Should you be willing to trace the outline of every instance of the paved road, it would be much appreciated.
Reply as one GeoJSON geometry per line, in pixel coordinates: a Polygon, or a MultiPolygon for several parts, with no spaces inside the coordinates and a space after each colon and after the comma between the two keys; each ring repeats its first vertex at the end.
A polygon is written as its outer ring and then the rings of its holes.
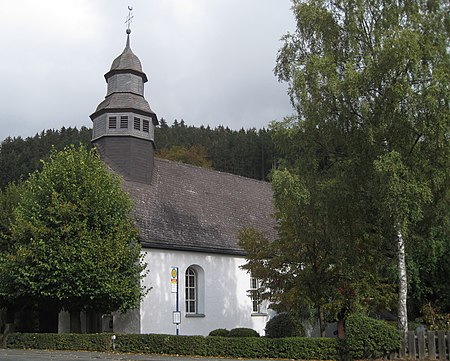
{"type": "MultiPolygon", "coordinates": [[[[109,361],[200,361],[224,361],[224,359],[212,358],[197,358],[170,356],[136,354],[111,353],[101,352],[71,351],[58,351],[34,350],[0,349],[0,360],[3,361],[98,361],[106,360],[109,361]]],[[[235,360],[227,359],[227,361],[239,361],[235,360]]]]}

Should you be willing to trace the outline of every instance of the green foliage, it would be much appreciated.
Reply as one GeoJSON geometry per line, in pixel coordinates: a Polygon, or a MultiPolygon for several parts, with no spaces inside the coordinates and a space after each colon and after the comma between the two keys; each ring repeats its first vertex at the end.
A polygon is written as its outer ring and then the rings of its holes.
{"type": "Polygon", "coordinates": [[[79,131],[77,128],[67,128],[63,127],[59,130],[55,130],[51,129],[43,131],[33,137],[28,137],[24,139],[20,137],[14,138],[9,137],[0,142],[0,189],[4,189],[9,182],[25,180],[29,174],[40,168],[41,164],[41,159],[48,159],[50,152],[53,147],[60,150],[69,145],[74,144],[82,144],[87,147],[91,147],[90,142],[92,130],[82,126],[79,131]]]}
{"type": "Polygon", "coordinates": [[[191,164],[193,158],[197,163],[202,157],[191,153],[198,153],[197,149],[203,148],[205,152],[205,158],[211,162],[213,169],[257,179],[266,179],[271,170],[275,157],[273,143],[269,131],[265,129],[258,130],[252,129],[235,131],[223,126],[215,128],[186,126],[183,121],[179,123],[175,120],[172,126],[168,126],[165,122],[155,129],[155,141],[161,157],[166,158],[165,152],[169,153],[170,159],[181,161],[191,164]]]}
{"type": "Polygon", "coordinates": [[[252,329],[248,328],[233,328],[235,329],[231,329],[228,335],[228,337],[258,337],[260,336],[258,332],[252,329]]]}
{"type": "MultiPolygon", "coordinates": [[[[165,120],[161,118],[159,127],[155,128],[155,140],[158,151],[156,155],[164,158],[210,168],[252,178],[266,180],[272,168],[276,158],[275,151],[271,137],[271,131],[264,129],[232,130],[227,127],[219,126],[218,128],[186,126],[184,121],[179,122],[175,121],[170,127],[165,120]]],[[[82,144],[90,148],[91,129],[82,127],[79,131],[75,128],[64,128],[60,130],[47,130],[26,139],[8,137],[0,143],[0,189],[4,188],[8,183],[14,181],[25,180],[30,173],[40,168],[40,160],[48,158],[52,146],[59,150],[70,144],[82,144]]]]}
{"type": "Polygon", "coordinates": [[[298,315],[291,313],[281,313],[276,315],[268,321],[265,328],[266,336],[272,338],[297,337],[305,337],[305,332],[304,328],[299,319],[298,315]]]}
{"type": "Polygon", "coordinates": [[[447,279],[450,279],[450,244],[450,188],[434,195],[432,203],[425,208],[423,220],[418,223],[413,234],[414,240],[408,247],[407,251],[408,257],[408,278],[410,287],[409,292],[411,296],[410,308],[412,317],[417,318],[422,316],[423,307],[430,304],[444,313],[450,314],[450,284],[447,279]]]}
{"type": "Polygon", "coordinates": [[[450,313],[442,313],[438,311],[440,310],[435,308],[430,304],[425,304],[422,309],[423,317],[423,321],[426,325],[428,329],[433,331],[444,330],[450,331],[450,313]]]}
{"type": "Polygon", "coordinates": [[[230,332],[230,331],[226,329],[220,328],[221,329],[216,329],[211,331],[209,334],[209,336],[215,336],[228,337],[230,332]]]}
{"type": "Polygon", "coordinates": [[[188,148],[184,146],[173,146],[169,148],[163,148],[158,151],[158,156],[162,158],[175,161],[202,167],[207,168],[212,168],[212,162],[207,159],[206,150],[203,146],[198,146],[194,145],[188,148]]]}
{"type": "Polygon", "coordinates": [[[345,348],[348,355],[354,359],[361,359],[387,357],[389,353],[397,351],[400,347],[400,334],[395,328],[384,321],[380,320],[376,320],[360,314],[351,314],[346,320],[345,328],[346,330],[345,348]]]}
{"type": "Polygon", "coordinates": [[[43,162],[42,170],[32,174],[21,189],[21,197],[14,213],[15,217],[12,227],[13,246],[7,251],[0,254],[0,294],[7,303],[22,300],[39,303],[46,302],[59,309],[74,310],[90,310],[106,313],[119,310],[124,311],[138,306],[143,292],[140,286],[141,274],[145,267],[140,258],[140,246],[137,241],[137,232],[131,216],[132,203],[128,195],[122,191],[119,179],[106,169],[94,150],[88,150],[82,146],[78,149],[72,146],[58,152],[54,149],[48,162],[43,162]]]}
{"type": "Polygon", "coordinates": [[[21,190],[20,189],[20,185],[16,185],[15,183],[11,183],[7,185],[3,191],[0,188],[0,252],[1,252],[9,248],[9,246],[14,242],[11,238],[11,226],[14,220],[14,210],[18,203],[19,202],[21,190]]]}
{"type": "MultiPolygon", "coordinates": [[[[216,337],[160,335],[154,334],[119,334],[116,340],[116,351],[131,353],[164,354],[195,356],[241,358],[278,358],[312,360],[329,360],[338,358],[336,339],[291,338],[274,339],[259,337],[216,337]]],[[[110,334],[91,335],[87,334],[80,335],[68,334],[10,334],[7,339],[6,347],[11,348],[80,349],[102,351],[110,347],[110,334]]]]}
{"type": "Polygon", "coordinates": [[[97,351],[107,351],[111,350],[111,334],[77,334],[33,333],[28,333],[20,334],[7,334],[6,345],[7,348],[22,349],[36,349],[59,350],[74,350],[97,351]]]}
{"type": "Polygon", "coordinates": [[[291,101],[297,115],[272,124],[271,128],[277,152],[280,156],[279,166],[272,176],[279,238],[271,243],[257,231],[246,230],[240,234],[241,246],[246,250],[248,262],[244,267],[261,280],[267,291],[262,294],[282,310],[315,309],[320,320],[336,318],[362,308],[370,310],[381,308],[393,309],[397,249],[396,240],[399,233],[403,236],[411,253],[418,241],[423,251],[431,241],[430,253],[425,257],[434,264],[423,274],[418,270],[426,267],[426,260],[421,262],[419,253],[407,259],[414,267],[416,295],[423,301],[429,295],[443,303],[447,302],[434,291],[428,277],[437,282],[443,295],[448,295],[450,284],[445,278],[450,270],[442,256],[448,254],[450,162],[449,132],[450,126],[450,71],[448,1],[401,2],[293,0],[296,30],[284,36],[284,43],[278,54],[275,72],[279,79],[288,83],[291,101]],[[440,252],[434,261],[432,249],[440,252]],[[442,260],[445,265],[438,265],[437,259],[442,260]]]}
{"type": "Polygon", "coordinates": [[[249,328],[235,328],[231,330],[223,329],[218,329],[214,330],[209,333],[209,336],[233,337],[259,337],[259,333],[254,330],[249,328]]]}

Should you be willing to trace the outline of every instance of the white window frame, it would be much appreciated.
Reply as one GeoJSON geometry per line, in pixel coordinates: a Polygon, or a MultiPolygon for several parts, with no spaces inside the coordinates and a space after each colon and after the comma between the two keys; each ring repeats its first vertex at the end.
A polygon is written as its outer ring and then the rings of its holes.
{"type": "Polygon", "coordinates": [[[196,270],[192,267],[187,267],[185,274],[185,300],[186,314],[198,314],[198,274],[196,270]]]}
{"type": "Polygon", "coordinates": [[[260,295],[260,291],[261,285],[260,280],[252,276],[250,276],[250,284],[249,295],[251,300],[252,306],[252,313],[255,314],[261,314],[261,305],[262,303],[260,295]]]}

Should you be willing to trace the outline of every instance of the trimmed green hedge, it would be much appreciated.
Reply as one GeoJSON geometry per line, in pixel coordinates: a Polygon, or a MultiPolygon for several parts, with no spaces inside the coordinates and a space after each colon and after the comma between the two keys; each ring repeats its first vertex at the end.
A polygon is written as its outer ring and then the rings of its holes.
{"type": "Polygon", "coordinates": [[[210,336],[206,337],[200,336],[180,336],[158,335],[149,334],[147,335],[118,335],[116,341],[118,345],[118,350],[125,352],[159,353],[168,354],[195,355],[199,356],[257,358],[279,358],[328,360],[337,358],[337,343],[335,339],[315,338],[317,339],[305,338],[296,338],[274,339],[255,337],[246,337],[242,338],[236,337],[220,337],[210,336]]]}
{"type": "Polygon", "coordinates": [[[400,346],[401,336],[397,329],[390,325],[385,321],[374,319],[363,315],[353,314],[346,319],[346,338],[342,344],[341,354],[347,354],[350,358],[357,359],[378,358],[387,356],[391,352],[399,350],[400,346]]]}
{"type": "MultiPolygon", "coordinates": [[[[243,358],[278,358],[322,360],[338,359],[338,344],[336,339],[318,338],[292,338],[274,339],[259,337],[224,337],[182,336],[147,334],[133,334],[123,335],[117,334],[115,342],[117,351],[123,352],[165,354],[174,354],[192,356],[199,356],[243,358]]],[[[111,350],[111,334],[9,334],[5,344],[9,348],[31,348],[38,349],[83,350],[100,351],[111,350]]]]}
{"type": "MultiPolygon", "coordinates": [[[[162,354],[173,354],[191,356],[225,357],[238,358],[279,358],[313,360],[350,359],[379,358],[399,349],[400,341],[400,333],[386,322],[359,315],[350,315],[346,321],[346,339],[341,340],[326,338],[303,338],[299,337],[277,338],[260,337],[180,336],[152,334],[116,334],[115,349],[120,352],[162,354]]],[[[16,333],[5,336],[4,344],[6,348],[73,350],[108,351],[112,349],[111,334],[68,334],[16,333]]]]}
{"type": "Polygon", "coordinates": [[[209,334],[209,336],[217,336],[228,337],[230,332],[229,330],[222,328],[218,329],[216,329],[211,331],[209,334]]]}
{"type": "Polygon", "coordinates": [[[250,328],[236,328],[229,330],[221,328],[222,329],[216,329],[210,332],[209,336],[233,337],[258,337],[260,336],[258,332],[250,328]]]}
{"type": "Polygon", "coordinates": [[[8,348],[23,349],[43,349],[66,350],[108,351],[111,350],[111,334],[76,334],[34,333],[15,333],[6,335],[6,342],[5,346],[8,348]]]}

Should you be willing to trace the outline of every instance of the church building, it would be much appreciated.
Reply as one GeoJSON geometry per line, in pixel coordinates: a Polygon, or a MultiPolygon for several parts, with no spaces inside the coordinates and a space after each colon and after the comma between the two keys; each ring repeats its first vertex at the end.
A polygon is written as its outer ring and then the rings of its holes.
{"type": "MultiPolygon", "coordinates": [[[[264,329],[272,311],[249,294],[249,290],[257,288],[258,282],[246,271],[239,267],[246,263],[245,252],[237,245],[239,229],[251,227],[265,232],[270,239],[276,236],[271,184],[265,182],[203,168],[155,158],[155,151],[158,140],[154,138],[154,129],[158,124],[158,118],[144,96],[144,85],[148,79],[137,56],[132,52],[130,44],[130,29],[128,29],[125,49],[113,62],[110,69],[105,75],[107,90],[106,96],[91,116],[93,127],[92,141],[102,159],[111,169],[122,177],[124,188],[134,200],[134,215],[148,271],[142,283],[150,290],[143,300],[139,309],[122,315],[113,314],[104,330],[121,333],[155,333],[189,335],[207,335],[213,329],[243,327],[252,328],[264,336],[264,329]]],[[[60,315],[59,332],[66,332],[67,322],[60,315]]]]}

